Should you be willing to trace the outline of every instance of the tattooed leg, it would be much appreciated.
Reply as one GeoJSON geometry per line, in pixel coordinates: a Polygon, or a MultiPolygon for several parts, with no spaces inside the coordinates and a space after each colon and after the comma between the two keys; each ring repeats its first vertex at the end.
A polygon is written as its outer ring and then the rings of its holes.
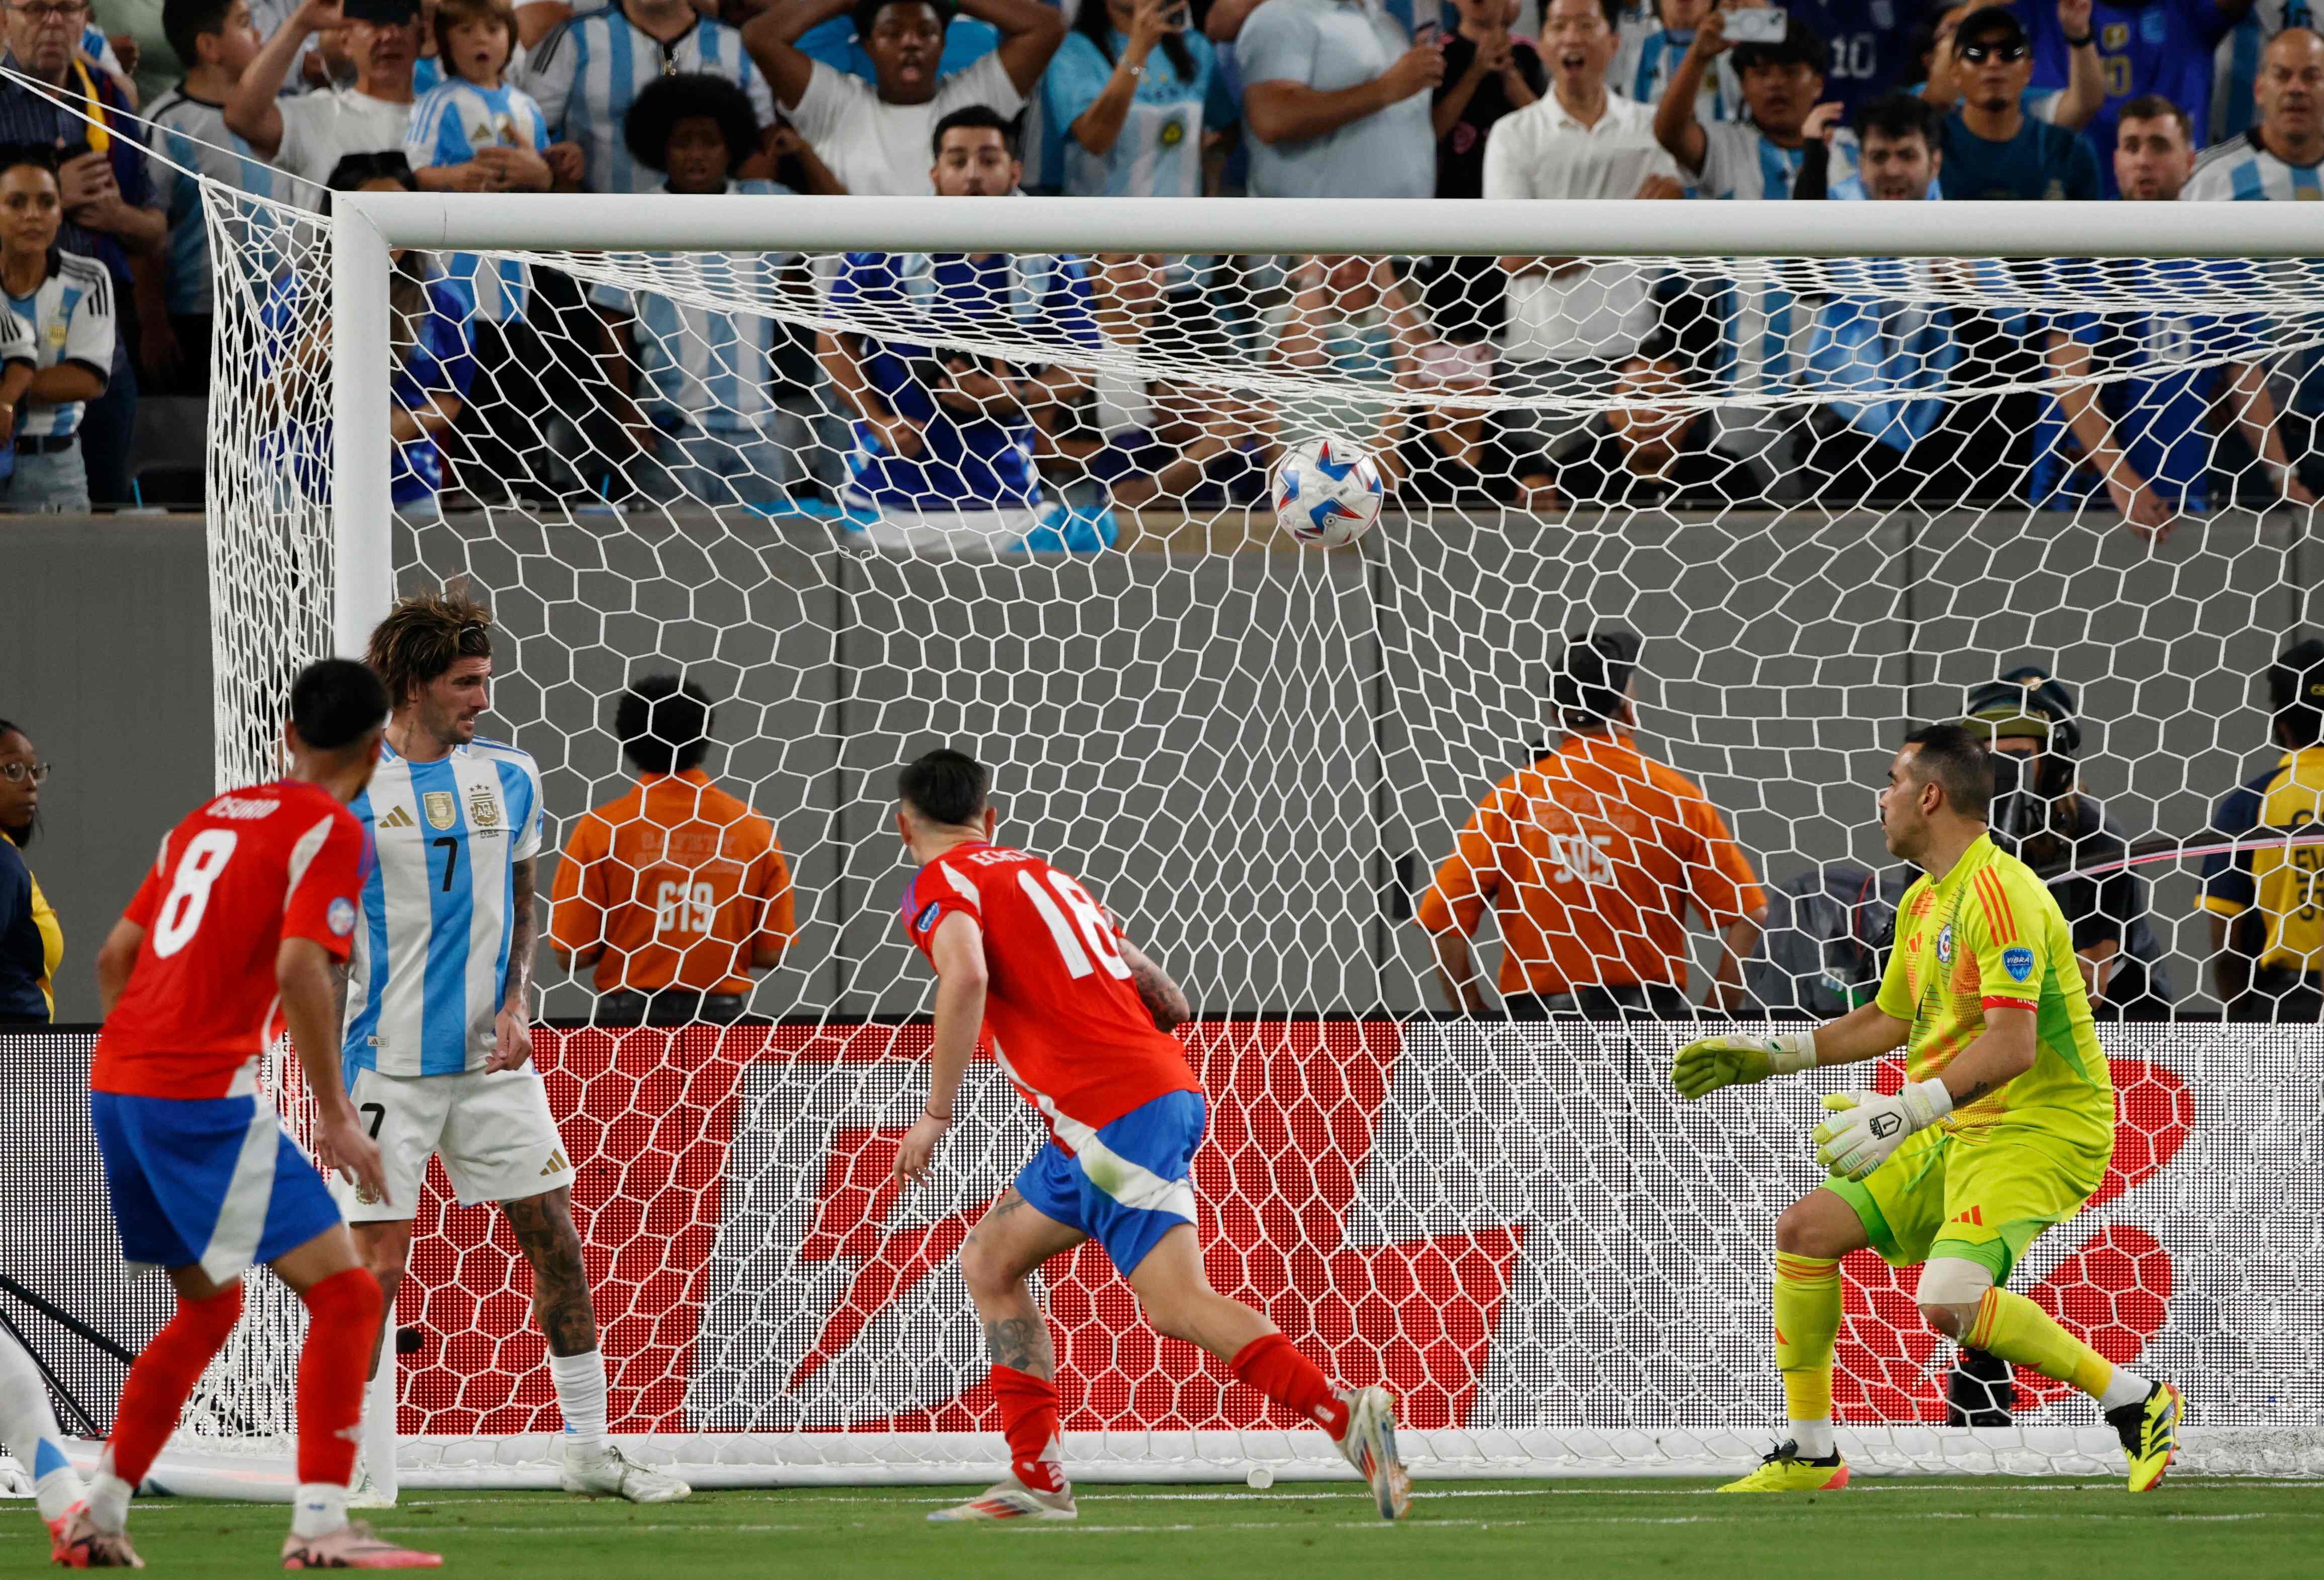
{"type": "Polygon", "coordinates": [[[1012,1186],[993,1204],[968,1236],[961,1250],[962,1270],[981,1318],[991,1363],[1044,1379],[1055,1377],[1055,1358],[1045,1319],[1026,1282],[1030,1272],[1055,1256],[1082,1243],[1086,1235],[1033,1209],[1012,1186]]]}
{"type": "Polygon", "coordinates": [[[595,1324],[581,1243],[572,1217],[569,1187],[502,1204],[515,1240],[533,1270],[535,1315],[553,1355],[585,1354],[597,1348],[595,1324]]]}

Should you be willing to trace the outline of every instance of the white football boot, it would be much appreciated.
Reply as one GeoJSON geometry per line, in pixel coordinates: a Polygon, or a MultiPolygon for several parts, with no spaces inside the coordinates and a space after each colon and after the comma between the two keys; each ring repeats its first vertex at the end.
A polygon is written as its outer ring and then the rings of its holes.
{"type": "Polygon", "coordinates": [[[1394,1399],[1382,1388],[1374,1386],[1340,1393],[1350,1412],[1346,1433],[1334,1441],[1345,1459],[1362,1474],[1374,1495],[1380,1518],[1390,1521],[1403,1519],[1409,1511],[1410,1478],[1397,1454],[1394,1399]]]}
{"type": "Polygon", "coordinates": [[[930,1513],[927,1518],[932,1522],[955,1522],[1026,1519],[1047,1520],[1072,1520],[1078,1517],[1071,1488],[1051,1493],[1029,1487],[1012,1474],[966,1502],[930,1513]]]}
{"type": "Polygon", "coordinates": [[[562,1451],[561,1485],[567,1492],[590,1497],[612,1496],[644,1505],[680,1501],[691,1496],[691,1485],[676,1476],[631,1461],[619,1446],[609,1443],[595,1450],[567,1445],[562,1451]]]}

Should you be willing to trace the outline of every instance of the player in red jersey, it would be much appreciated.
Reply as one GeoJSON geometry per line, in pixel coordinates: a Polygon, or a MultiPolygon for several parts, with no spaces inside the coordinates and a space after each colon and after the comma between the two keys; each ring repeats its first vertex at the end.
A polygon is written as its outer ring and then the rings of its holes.
{"type": "Polygon", "coordinates": [[[106,1018],[93,1058],[91,1110],[116,1225],[129,1261],[166,1267],[178,1298],[175,1314],[138,1356],[122,1390],[114,1432],[83,1504],[69,1518],[52,1555],[68,1566],[143,1566],[124,1533],[129,1499],[176,1425],[193,1385],[230,1334],[242,1307],[241,1274],[255,1262],[268,1265],[305,1303],[309,1317],[297,1378],[298,1485],[283,1567],[424,1567],[441,1560],[376,1539],[345,1515],[367,1361],[382,1322],[383,1298],[321,1178],[257,1092],[258,1062],[286,1023],[317,1104],[316,1150],[321,1161],[376,1189],[385,1183],[379,1149],[362,1128],[342,1080],[331,965],[346,957],[356,916],[366,836],[346,804],[364,790],[378,757],[389,699],[380,680],[360,664],[332,660],[309,667],[293,686],[286,738],[293,766],[286,779],[216,797],[176,827],[97,963],[106,1018]]]}
{"type": "Polygon", "coordinates": [[[982,1323],[1011,1460],[1011,1475],[974,1500],[929,1517],[940,1520],[1074,1518],[1074,1501],[1060,1458],[1054,1353],[1027,1276],[1089,1238],[1101,1243],[1157,1332],[1197,1344],[1226,1363],[1237,1378],[1323,1428],[1370,1486],[1383,1519],[1398,1520],[1408,1510],[1408,1477],[1397,1455],[1394,1400],[1379,1386],[1338,1391],[1264,1315],[1210,1288],[1197,1240],[1190,1162],[1204,1132],[1205,1101],[1179,1044],[1167,1031],[1191,1015],[1185,995],[1072,877],[1035,856],[994,844],[988,771],[964,753],[936,750],[902,770],[898,825],[907,849],[921,865],[906,894],[900,920],[937,973],[930,1099],[899,1149],[896,1172],[907,1184],[927,1172],[982,1029],[1006,1076],[1046,1119],[1052,1134],[963,1243],[961,1268],[982,1323]]]}

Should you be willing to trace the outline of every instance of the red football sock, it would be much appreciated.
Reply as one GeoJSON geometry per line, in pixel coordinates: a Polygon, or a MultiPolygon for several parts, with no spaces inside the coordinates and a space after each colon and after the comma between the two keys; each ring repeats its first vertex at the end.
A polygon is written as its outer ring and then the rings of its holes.
{"type": "Polygon", "coordinates": [[[139,1354],[123,1386],[109,1447],[112,1473],[134,1488],[138,1485],[177,1425],[186,1401],[210,1360],[223,1346],[241,1313],[243,1295],[239,1280],[211,1298],[194,1302],[180,1297],[174,1315],[139,1354]]]}
{"type": "Polygon", "coordinates": [[[1346,1405],[1336,1396],[1323,1372],[1278,1332],[1251,1341],[1229,1363],[1236,1378],[1321,1425],[1335,1438],[1344,1435],[1350,1416],[1346,1405]]]}
{"type": "Polygon", "coordinates": [[[1064,1492],[1068,1486],[1058,1441],[1059,1400],[1053,1381],[995,1363],[991,1369],[992,1383],[1001,1413],[1004,1432],[1010,1449],[1012,1471],[1025,1485],[1044,1492],[1064,1492]]]}
{"type": "Polygon", "coordinates": [[[300,1353],[296,1388],[298,1433],[297,1477],[300,1484],[347,1485],[352,1480],[367,1370],[383,1317],[383,1296],[374,1275],[358,1266],[320,1280],[303,1294],[310,1325],[300,1353]]]}

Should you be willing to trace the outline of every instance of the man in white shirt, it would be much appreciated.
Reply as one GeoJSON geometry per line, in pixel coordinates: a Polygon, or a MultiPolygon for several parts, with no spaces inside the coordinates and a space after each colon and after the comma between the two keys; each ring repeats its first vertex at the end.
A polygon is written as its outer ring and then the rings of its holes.
{"type": "Polygon", "coordinates": [[[928,152],[936,124],[955,110],[978,105],[1011,118],[1022,110],[1067,30],[1063,14],[1038,0],[959,0],[958,12],[992,24],[1002,35],[998,50],[947,78],[936,76],[952,7],[942,0],[779,0],[744,27],[743,40],[797,130],[853,195],[927,195],[933,192],[928,152]],[[809,58],[796,43],[809,30],[852,9],[860,43],[873,64],[877,83],[868,83],[809,58]]]}
{"type": "MultiPolygon", "coordinates": [[[[1497,122],[1488,140],[1482,194],[1489,199],[1677,199],[1683,196],[1676,165],[1653,136],[1653,109],[1608,90],[1607,73],[1618,45],[1618,0],[1551,0],[1544,14],[1542,46],[1552,93],[1497,122]]],[[[1592,263],[1570,258],[1506,256],[1499,263],[1509,278],[1506,358],[1517,386],[1569,393],[1602,384],[1654,327],[1646,276],[1629,263],[1592,263]]]]}
{"type": "Polygon", "coordinates": [[[318,204],[333,169],[347,155],[402,150],[414,97],[413,75],[421,37],[418,5],[401,22],[343,22],[338,0],[306,0],[245,69],[225,109],[226,125],[290,178],[283,197],[311,206],[318,204]],[[353,88],[321,88],[286,100],[279,95],[310,36],[343,25],[358,75],[353,88]]]}

